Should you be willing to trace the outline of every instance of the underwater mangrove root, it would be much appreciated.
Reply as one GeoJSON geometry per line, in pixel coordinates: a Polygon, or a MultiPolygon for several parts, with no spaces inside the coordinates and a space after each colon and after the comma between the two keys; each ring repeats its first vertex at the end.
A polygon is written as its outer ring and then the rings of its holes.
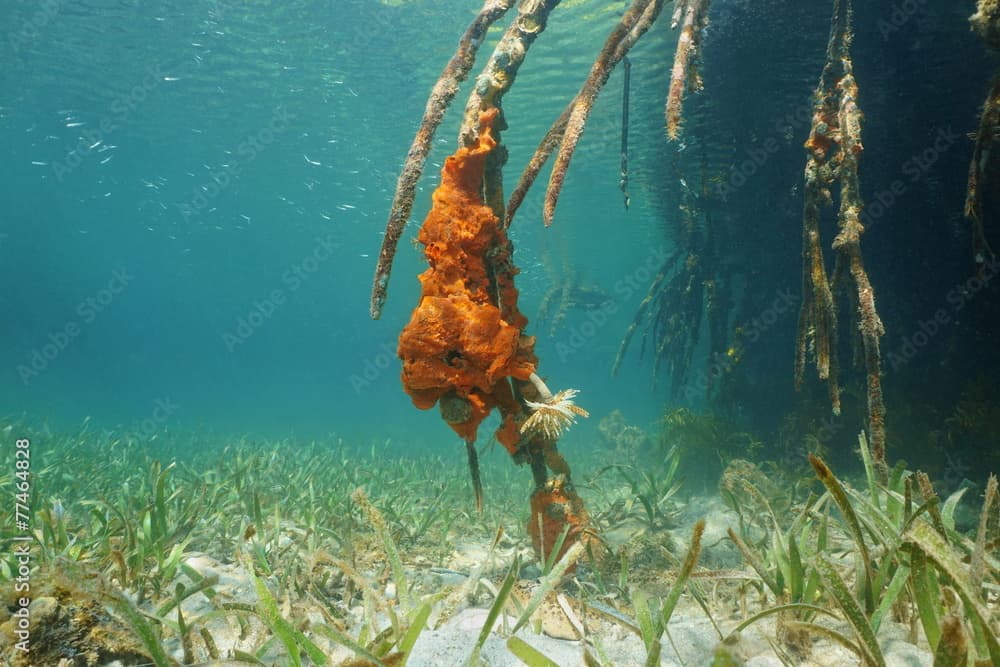
{"type": "Polygon", "coordinates": [[[400,335],[398,353],[403,363],[402,384],[417,408],[428,409],[438,404],[443,420],[465,441],[477,508],[482,506],[482,491],[475,448],[478,426],[495,407],[502,417],[495,437],[518,462],[529,460],[536,471],[536,485],[545,481],[545,467],[568,477],[570,469],[556,449],[556,439],[579,417],[588,413],[574,404],[575,389],[553,394],[535,372],[534,338],[524,334],[528,319],[518,310],[512,247],[498,216],[483,200],[482,189],[490,153],[498,147],[491,131],[500,111],[494,108],[482,113],[476,146],[464,146],[446,159],[439,187],[434,192],[432,206],[418,237],[430,266],[420,277],[422,287],[421,300],[400,335]]]}
{"type": "MultiPolygon", "coordinates": [[[[531,45],[546,28],[549,15],[561,0],[519,0],[517,12],[472,87],[459,132],[459,150],[446,160],[430,211],[418,235],[430,267],[421,276],[421,300],[400,336],[398,353],[403,363],[402,384],[417,408],[428,409],[438,404],[442,417],[466,444],[477,505],[481,505],[481,484],[478,479],[478,457],[474,445],[479,424],[496,408],[502,420],[495,436],[518,463],[530,463],[537,490],[547,488],[549,469],[570,489],[570,468],[557,448],[557,439],[586,411],[575,404],[576,389],[551,393],[536,373],[534,338],[526,334],[527,319],[518,309],[512,246],[505,232],[514,211],[505,206],[501,175],[508,156],[499,135],[506,127],[501,102],[512,85],[531,45]]],[[[415,184],[428,153],[431,136],[452,98],[456,84],[466,76],[488,26],[514,4],[495,0],[485,4],[432,92],[421,127],[401,175],[376,272],[371,301],[371,316],[378,318],[384,305],[393,255],[412,203],[415,184]]],[[[528,169],[536,173],[550,154],[559,148],[546,196],[545,221],[550,221],[569,162],[593,104],[613,69],[657,18],[666,0],[635,0],[608,38],[583,87],[553,126],[528,169]]],[[[565,546],[572,546],[587,518],[579,497],[563,492],[574,504],[571,512],[553,506],[546,511],[550,524],[571,527],[565,546]]],[[[565,299],[604,301],[600,295],[569,290],[562,293],[565,299]]],[[[622,179],[627,177],[627,134],[623,134],[622,179]]],[[[532,498],[533,507],[547,507],[557,500],[532,498]]],[[[527,187],[512,196],[515,209],[527,187]]],[[[707,7],[705,0],[695,0],[697,7],[707,7]]]]}
{"type": "Polygon", "coordinates": [[[512,280],[517,271],[509,257],[510,244],[493,210],[482,201],[481,188],[487,155],[497,146],[490,130],[499,112],[494,109],[482,114],[477,146],[463,147],[446,159],[439,187],[434,191],[433,204],[418,237],[430,266],[420,277],[422,288],[421,301],[400,336],[398,352],[403,362],[402,378],[405,389],[419,409],[428,409],[439,402],[443,418],[465,442],[475,441],[478,426],[495,406],[501,410],[502,422],[496,437],[512,454],[516,452],[520,436],[516,420],[522,410],[508,380],[512,378],[527,381],[535,369],[534,338],[522,334],[528,320],[517,310],[517,291],[512,280]],[[495,266],[506,265],[506,272],[496,273],[495,266]]]}
{"type": "Polygon", "coordinates": [[[990,48],[1000,49],[1000,4],[995,0],[978,0],[976,13],[970,17],[971,27],[986,43],[990,48]]]}
{"type": "Polygon", "coordinates": [[[416,187],[431,147],[432,139],[446,111],[457,92],[459,83],[465,80],[474,62],[476,53],[490,26],[507,12],[515,0],[486,0],[479,13],[463,34],[456,51],[440,76],[429,97],[420,126],[408,152],[404,167],[399,177],[377,263],[370,303],[370,314],[373,319],[379,319],[387,297],[387,288],[396,249],[412,208],[416,187]]]}
{"type": "Polygon", "coordinates": [[[597,97],[609,78],[614,68],[627,54],[638,40],[649,28],[660,13],[664,0],[635,0],[626,11],[619,23],[608,37],[583,86],[572,102],[549,180],[543,204],[543,219],[546,226],[551,225],[556,205],[574,152],[582,135],[586,123],[597,97]]]}
{"type": "Polygon", "coordinates": [[[656,388],[661,363],[666,360],[669,366],[673,392],[677,393],[687,380],[704,315],[705,294],[704,290],[708,281],[704,279],[706,268],[698,254],[688,253],[681,270],[674,276],[661,296],[653,324],[652,334],[655,342],[652,387],[656,388]],[[677,304],[678,310],[670,311],[667,306],[671,303],[677,304]]]}
{"type": "Polygon", "coordinates": [[[551,174],[544,201],[543,218],[547,226],[551,224],[556,204],[573,154],[581,136],[593,105],[617,63],[623,59],[638,40],[645,33],[660,14],[665,0],[634,0],[610,34],[581,89],[549,129],[524,170],[507,204],[506,221],[508,225],[543,167],[553,152],[558,148],[557,158],[551,174]]]}
{"type": "Polygon", "coordinates": [[[839,73],[839,51],[841,38],[837,25],[838,17],[835,9],[824,69],[814,95],[814,105],[810,135],[805,145],[807,156],[804,178],[803,241],[803,300],[799,315],[795,367],[795,387],[801,388],[805,365],[807,348],[812,350],[818,377],[828,384],[833,413],[839,415],[841,409],[839,393],[836,338],[837,322],[836,306],[827,273],[820,230],[821,209],[832,202],[830,190],[835,178],[835,165],[830,162],[834,134],[838,124],[838,98],[836,84],[839,73]]]}
{"type": "Polygon", "coordinates": [[[652,341],[654,368],[652,384],[655,389],[661,364],[666,361],[670,370],[673,391],[677,392],[686,383],[704,314],[706,280],[703,273],[705,268],[697,253],[690,252],[674,254],[662,265],[640,305],[621,342],[612,367],[612,374],[616,375],[636,330],[645,322],[641,344],[640,357],[644,353],[650,337],[652,341]]]}
{"type": "Polygon", "coordinates": [[[628,161],[629,113],[631,77],[631,62],[626,56],[623,60],[623,85],[621,139],[620,156],[620,174],[619,187],[623,195],[623,202],[627,212],[630,202],[628,187],[629,172],[628,161]]]}
{"type": "MultiPolygon", "coordinates": [[[[612,367],[612,376],[616,375],[631,341],[635,333],[644,320],[651,306],[657,308],[659,304],[659,295],[668,276],[681,256],[680,252],[675,252],[661,265],[648,290],[638,306],[635,314],[624,335],[612,367]]],[[[643,347],[645,347],[645,333],[643,339],[643,347]]]]}
{"type": "MultiPolygon", "coordinates": [[[[549,15],[561,0],[522,0],[518,9],[518,13],[499,41],[483,70],[477,78],[466,104],[464,116],[459,135],[459,146],[473,146],[478,140],[480,113],[492,108],[502,109],[502,97],[511,87],[531,45],[546,28],[549,15]]],[[[507,129],[501,114],[496,130],[507,129]]]]}
{"type": "Polygon", "coordinates": [[[975,136],[975,145],[969,169],[964,214],[972,223],[974,261],[980,270],[993,261],[995,255],[988,242],[983,224],[981,183],[985,178],[992,150],[992,145],[1000,133],[1000,75],[996,75],[982,110],[979,126],[975,136]]]}
{"type": "Polygon", "coordinates": [[[700,91],[703,87],[696,65],[699,53],[702,33],[707,25],[707,15],[709,0],[676,0],[671,26],[674,30],[681,24],[681,29],[675,54],[665,111],[667,137],[671,140],[675,140],[679,137],[682,114],[683,99],[686,91],[700,91]]]}
{"type": "Polygon", "coordinates": [[[551,224],[558,199],[574,152],[596,99],[617,63],[623,60],[641,36],[645,33],[660,14],[663,4],[663,0],[638,0],[632,4],[608,38],[581,89],[549,131],[522,175],[508,206],[508,222],[553,151],[558,147],[556,160],[551,173],[543,205],[543,219],[546,226],[551,224]]]}
{"type": "Polygon", "coordinates": [[[559,560],[575,544],[591,536],[589,515],[574,487],[565,475],[557,475],[537,487],[530,498],[531,514],[528,523],[528,531],[536,554],[542,562],[559,560]],[[559,548],[554,560],[551,555],[555,548],[559,548]],[[563,531],[567,531],[564,539],[560,542],[563,531]]]}
{"type": "MultiPolygon", "coordinates": [[[[984,103],[975,139],[975,145],[969,169],[964,214],[971,221],[973,236],[973,255],[977,268],[981,273],[986,266],[994,261],[996,256],[989,244],[985,233],[982,215],[982,184],[989,166],[993,144],[1000,135],[1000,73],[994,77],[990,91],[984,103]]],[[[969,18],[973,29],[991,49],[1000,50],[1000,4],[994,0],[979,0],[976,13],[969,18]]]]}
{"type": "Polygon", "coordinates": [[[840,410],[839,388],[837,384],[837,315],[831,285],[849,281],[853,283],[853,294],[866,371],[869,427],[872,455],[878,470],[885,473],[885,411],[881,382],[881,362],[879,340],[885,330],[875,308],[874,291],[865,269],[859,241],[864,230],[860,217],[863,206],[860,195],[858,165],[863,148],[861,141],[861,111],[857,104],[858,88],[853,72],[851,53],[853,12],[851,0],[835,0],[826,63],[816,90],[810,136],[806,142],[805,199],[803,218],[803,303],[800,311],[795,360],[795,383],[800,388],[808,349],[812,349],[819,378],[828,383],[832,408],[836,415],[840,410]],[[821,209],[832,202],[831,187],[839,185],[838,233],[832,244],[836,257],[832,281],[828,279],[822,250],[820,228],[821,209]]]}
{"type": "Polygon", "coordinates": [[[481,514],[483,510],[483,491],[479,466],[478,453],[475,446],[475,442],[471,441],[466,441],[467,455],[474,495],[476,511],[481,514]]]}
{"type": "MultiPolygon", "coordinates": [[[[526,167],[504,211],[500,169],[506,160],[506,152],[502,147],[489,157],[486,172],[485,199],[507,226],[543,166],[554,151],[558,151],[545,196],[543,216],[546,225],[550,225],[571,159],[595,101],[614,68],[651,26],[661,13],[665,0],[634,0],[608,37],[581,89],[554,123],[526,167]]],[[[428,102],[423,121],[412,146],[398,184],[375,274],[370,307],[372,317],[378,319],[386,299],[388,282],[394,254],[412,204],[415,187],[428,153],[432,136],[455,92],[455,87],[467,74],[486,29],[513,5],[512,0],[493,0],[487,2],[466,32],[455,55],[442,74],[428,102]]],[[[529,48],[546,27],[549,15],[561,0],[521,0],[517,15],[499,41],[483,71],[477,78],[467,103],[459,134],[459,146],[471,147],[476,145],[480,113],[492,108],[501,109],[502,97],[512,86],[529,48]]],[[[667,105],[670,134],[675,139],[679,127],[681,104],[685,89],[701,89],[701,84],[695,66],[701,33],[707,22],[708,0],[687,0],[679,4],[676,16],[684,18],[667,105]]],[[[627,206],[627,133],[623,134],[622,188],[627,206]]],[[[494,139],[506,126],[502,114],[493,127],[494,139]]],[[[625,107],[627,111],[627,83],[625,107]]]]}
{"type": "MultiPolygon", "coordinates": [[[[624,335],[612,367],[612,375],[616,374],[635,333],[643,325],[640,349],[640,358],[650,346],[653,351],[652,387],[656,387],[661,366],[665,361],[669,369],[674,395],[687,383],[703,322],[709,314],[709,307],[718,305],[715,299],[715,277],[712,273],[714,253],[713,226],[707,212],[699,207],[699,200],[706,196],[708,185],[703,173],[701,197],[696,197],[694,192],[686,189],[679,210],[675,241],[677,249],[661,264],[624,335]]],[[[719,351],[713,347],[709,351],[710,361],[719,351]]],[[[713,336],[712,345],[720,344],[720,336],[713,336]]]]}
{"type": "MultiPolygon", "coordinates": [[[[560,0],[521,0],[517,15],[499,41],[481,73],[477,78],[466,104],[464,117],[459,134],[459,146],[472,146],[477,140],[479,113],[493,107],[500,110],[500,116],[494,127],[494,137],[499,144],[501,131],[507,128],[502,109],[502,97],[513,85],[518,71],[534,41],[545,30],[550,12],[559,4],[560,0]]],[[[483,190],[485,202],[489,205],[500,220],[505,221],[503,183],[501,171],[507,159],[507,149],[501,144],[487,159],[483,190]]]]}

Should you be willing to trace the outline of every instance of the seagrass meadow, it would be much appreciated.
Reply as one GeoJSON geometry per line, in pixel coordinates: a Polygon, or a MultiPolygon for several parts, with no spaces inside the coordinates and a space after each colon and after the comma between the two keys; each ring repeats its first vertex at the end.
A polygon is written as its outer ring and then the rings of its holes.
{"type": "Polygon", "coordinates": [[[1000,298],[996,249],[1000,208],[1000,4],[992,0],[295,0],[48,1],[0,4],[0,146],[0,310],[0,666],[33,667],[329,666],[969,667],[1000,664],[1000,298]]]}

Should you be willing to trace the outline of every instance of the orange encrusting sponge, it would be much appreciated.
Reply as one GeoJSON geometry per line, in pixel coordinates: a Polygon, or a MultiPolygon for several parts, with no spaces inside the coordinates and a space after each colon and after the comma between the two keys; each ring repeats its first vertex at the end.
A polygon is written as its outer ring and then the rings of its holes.
{"type": "Polygon", "coordinates": [[[433,205],[418,235],[430,267],[419,276],[422,286],[421,300],[399,338],[398,354],[403,363],[402,383],[418,409],[429,409],[444,397],[460,399],[445,421],[467,442],[475,441],[478,426],[496,406],[504,419],[496,437],[513,454],[520,439],[515,417],[521,409],[512,392],[508,377],[524,381],[535,371],[534,338],[522,334],[528,320],[517,309],[517,291],[512,284],[516,271],[510,257],[511,247],[503,227],[491,208],[484,204],[481,192],[486,159],[496,145],[490,129],[498,111],[492,108],[481,115],[478,144],[462,148],[446,159],[440,184],[433,194],[433,205]]]}
{"type": "Polygon", "coordinates": [[[542,562],[548,561],[552,551],[563,531],[568,526],[570,527],[555,560],[560,559],[576,542],[587,538],[590,521],[582,500],[577,494],[572,485],[567,482],[563,476],[556,476],[535,490],[530,498],[531,514],[527,528],[536,554],[542,562]]]}

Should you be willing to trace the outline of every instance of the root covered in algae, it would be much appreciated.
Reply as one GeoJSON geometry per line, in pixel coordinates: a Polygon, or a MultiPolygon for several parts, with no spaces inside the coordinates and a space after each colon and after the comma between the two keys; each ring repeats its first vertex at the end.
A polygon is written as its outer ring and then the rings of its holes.
{"type": "Polygon", "coordinates": [[[65,665],[75,667],[89,667],[116,662],[123,667],[154,664],[153,659],[136,639],[135,632],[123,623],[108,610],[106,593],[102,591],[103,585],[96,574],[87,573],[60,563],[61,567],[47,566],[33,572],[30,605],[22,608],[18,599],[22,594],[10,587],[0,611],[0,652],[9,658],[11,667],[33,667],[65,665]],[[27,624],[30,630],[27,637],[16,632],[27,624]],[[25,612],[11,611],[24,608],[25,612]]]}

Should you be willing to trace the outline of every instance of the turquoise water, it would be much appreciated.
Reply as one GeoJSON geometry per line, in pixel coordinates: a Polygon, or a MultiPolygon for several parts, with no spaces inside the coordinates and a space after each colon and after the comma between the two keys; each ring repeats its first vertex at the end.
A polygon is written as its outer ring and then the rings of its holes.
{"type": "MultiPolygon", "coordinates": [[[[473,11],[465,2],[383,4],[338,2],[57,3],[8,7],[9,25],[24,26],[6,45],[0,127],[10,152],[2,168],[4,310],[10,319],[2,335],[3,409],[69,427],[89,415],[99,424],[135,426],[153,417],[174,428],[311,436],[333,432],[359,438],[407,437],[429,444],[454,440],[434,412],[417,413],[399,385],[395,340],[415,303],[423,257],[408,243],[418,227],[412,223],[401,246],[387,311],[377,323],[367,316],[368,290],[398,169],[420,116],[426,94],[473,11]]],[[[576,165],[557,227],[542,231],[538,220],[521,219],[513,230],[525,312],[532,316],[550,280],[542,258],[557,272],[571,261],[589,281],[627,278],[630,260],[656,239],[658,227],[638,202],[626,217],[617,194],[617,146],[612,144],[576,165]],[[634,232],[620,238],[614,254],[589,238],[603,228],[627,226],[634,232]]],[[[646,399],[647,371],[632,365],[615,381],[606,373],[640,292],[631,289],[617,316],[569,353],[556,354],[555,340],[540,336],[541,369],[556,385],[581,388],[581,401],[597,415],[631,401],[637,420],[655,419],[658,405],[646,399]]],[[[521,161],[583,76],[592,50],[574,42],[570,25],[554,21],[508,101],[512,165],[521,161]],[[554,76],[551,64],[577,61],[573,76],[554,76]],[[540,102],[531,94],[543,84],[554,93],[540,102]]],[[[413,220],[422,220],[443,156],[453,149],[459,114],[451,113],[442,128],[416,204],[413,220]]],[[[617,113],[618,86],[598,109],[595,121],[612,122],[617,113]]],[[[606,11],[585,24],[603,31],[618,14],[606,11]]]]}
{"type": "MultiPolygon", "coordinates": [[[[427,210],[441,162],[454,148],[466,83],[438,134],[395,265],[388,306],[379,322],[368,318],[368,292],[395,181],[432,85],[479,3],[456,0],[89,2],[3,2],[0,136],[8,152],[0,167],[0,309],[0,405],[5,414],[69,429],[88,417],[102,427],[312,437],[335,433],[360,441],[391,439],[451,452],[458,442],[433,411],[416,412],[401,387],[394,343],[415,304],[424,259],[411,242],[427,210]]],[[[704,93],[688,95],[689,130],[677,145],[663,141],[663,105],[675,36],[661,20],[632,52],[631,209],[625,212],[618,186],[622,72],[615,71],[593,112],[550,230],[539,221],[540,185],[512,226],[523,311],[533,320],[547,290],[571,273],[613,295],[614,311],[598,321],[574,310],[553,337],[548,322],[533,322],[541,373],[554,389],[574,387],[593,416],[567,435],[567,447],[593,448],[598,420],[619,407],[631,423],[651,427],[666,407],[703,407],[703,396],[672,397],[663,371],[653,389],[650,355],[639,361],[637,339],[616,378],[609,373],[618,345],[671,239],[669,231],[684,191],[699,182],[698,165],[707,165],[708,189],[718,189],[767,145],[766,165],[754,164],[734,199],[703,198],[698,205],[728,230],[714,266],[729,266],[734,296],[748,295],[727,322],[728,335],[746,327],[777,298],[799,299],[802,153],[809,99],[824,61],[830,3],[817,1],[784,6],[716,0],[704,41],[704,93]]],[[[970,143],[958,139],[912,184],[904,167],[943,131],[959,139],[972,130],[991,72],[989,56],[967,27],[969,8],[931,1],[897,17],[892,7],[858,4],[856,60],[866,119],[862,182],[869,203],[902,177],[906,189],[864,241],[892,353],[968,274],[968,229],[960,214],[970,143]]],[[[510,159],[504,175],[509,189],[545,130],[578,88],[625,3],[583,0],[560,5],[504,101],[510,159]]],[[[741,396],[716,406],[749,428],[772,434],[798,402],[791,381],[795,320],[793,306],[739,362],[741,396]]],[[[970,311],[887,384],[887,394],[905,402],[906,393],[944,384],[959,397],[964,379],[996,363],[995,354],[980,345],[996,310],[970,311]]],[[[836,437],[847,452],[864,420],[852,417],[836,437]]],[[[500,32],[494,29],[480,53],[476,72],[500,32]]]]}
{"type": "MultiPolygon", "coordinates": [[[[805,601],[823,606],[876,664],[875,631],[892,661],[931,661],[941,618],[964,628],[984,663],[989,610],[932,603],[947,586],[968,603],[981,583],[996,590],[994,504],[1000,457],[1000,259],[986,255],[962,211],[980,111],[1000,61],[968,27],[972,1],[855,2],[853,59],[863,147],[837,139],[836,150],[858,155],[864,260],[882,325],[880,375],[867,374],[854,283],[836,284],[841,410],[836,414],[809,350],[801,389],[793,381],[803,282],[804,144],[831,32],[830,9],[849,0],[712,0],[697,69],[704,89],[687,91],[679,139],[664,137],[664,108],[678,36],[669,26],[671,4],[631,54],[629,210],[619,189],[623,72],[616,69],[592,111],[550,229],[541,224],[544,172],[510,228],[520,299],[548,387],[580,390],[575,403],[591,412],[556,442],[550,426],[567,404],[527,405],[541,433],[522,440],[518,468],[491,439],[496,417],[479,426],[478,465],[437,411],[417,411],[402,387],[395,342],[417,303],[426,262],[415,240],[446,156],[454,152],[468,81],[435,137],[380,321],[368,317],[371,282],[396,181],[432,86],[482,0],[0,0],[0,363],[0,430],[12,463],[0,481],[9,503],[0,523],[0,579],[14,581],[0,610],[0,649],[16,664],[51,664],[64,658],[161,664],[230,658],[273,664],[325,664],[363,648],[384,658],[418,636],[410,664],[462,664],[479,638],[498,647],[508,629],[480,632],[489,603],[554,583],[552,543],[573,546],[573,581],[531,621],[566,666],[583,661],[572,631],[543,623],[574,615],[555,609],[578,595],[585,639],[606,664],[640,664],[645,653],[703,664],[719,638],[770,605],[805,601]],[[578,286],[607,295],[600,310],[568,309],[562,322],[539,316],[553,289],[578,286]],[[611,368],[637,310],[645,313],[617,376],[611,368]],[[885,452],[881,450],[873,385],[885,389],[885,452]],[[679,259],[663,283],[654,276],[674,250],[679,259]],[[123,633],[143,640],[145,654],[126,646],[123,633]],[[650,285],[666,285],[641,308],[650,285]],[[674,610],[668,644],[659,637],[674,610]]],[[[507,192],[550,125],[576,92],[627,2],[562,0],[504,99],[507,192]]],[[[746,627],[718,646],[774,661],[801,652],[850,665],[847,647],[812,642],[806,624],[746,627]]],[[[994,157],[972,165],[981,182],[984,234],[999,249],[998,130],[986,126],[980,144],[994,157]]],[[[828,273],[834,273],[838,199],[853,183],[848,168],[818,223],[828,273]]],[[[483,43],[473,77],[496,43],[499,25],[483,43]]]]}

